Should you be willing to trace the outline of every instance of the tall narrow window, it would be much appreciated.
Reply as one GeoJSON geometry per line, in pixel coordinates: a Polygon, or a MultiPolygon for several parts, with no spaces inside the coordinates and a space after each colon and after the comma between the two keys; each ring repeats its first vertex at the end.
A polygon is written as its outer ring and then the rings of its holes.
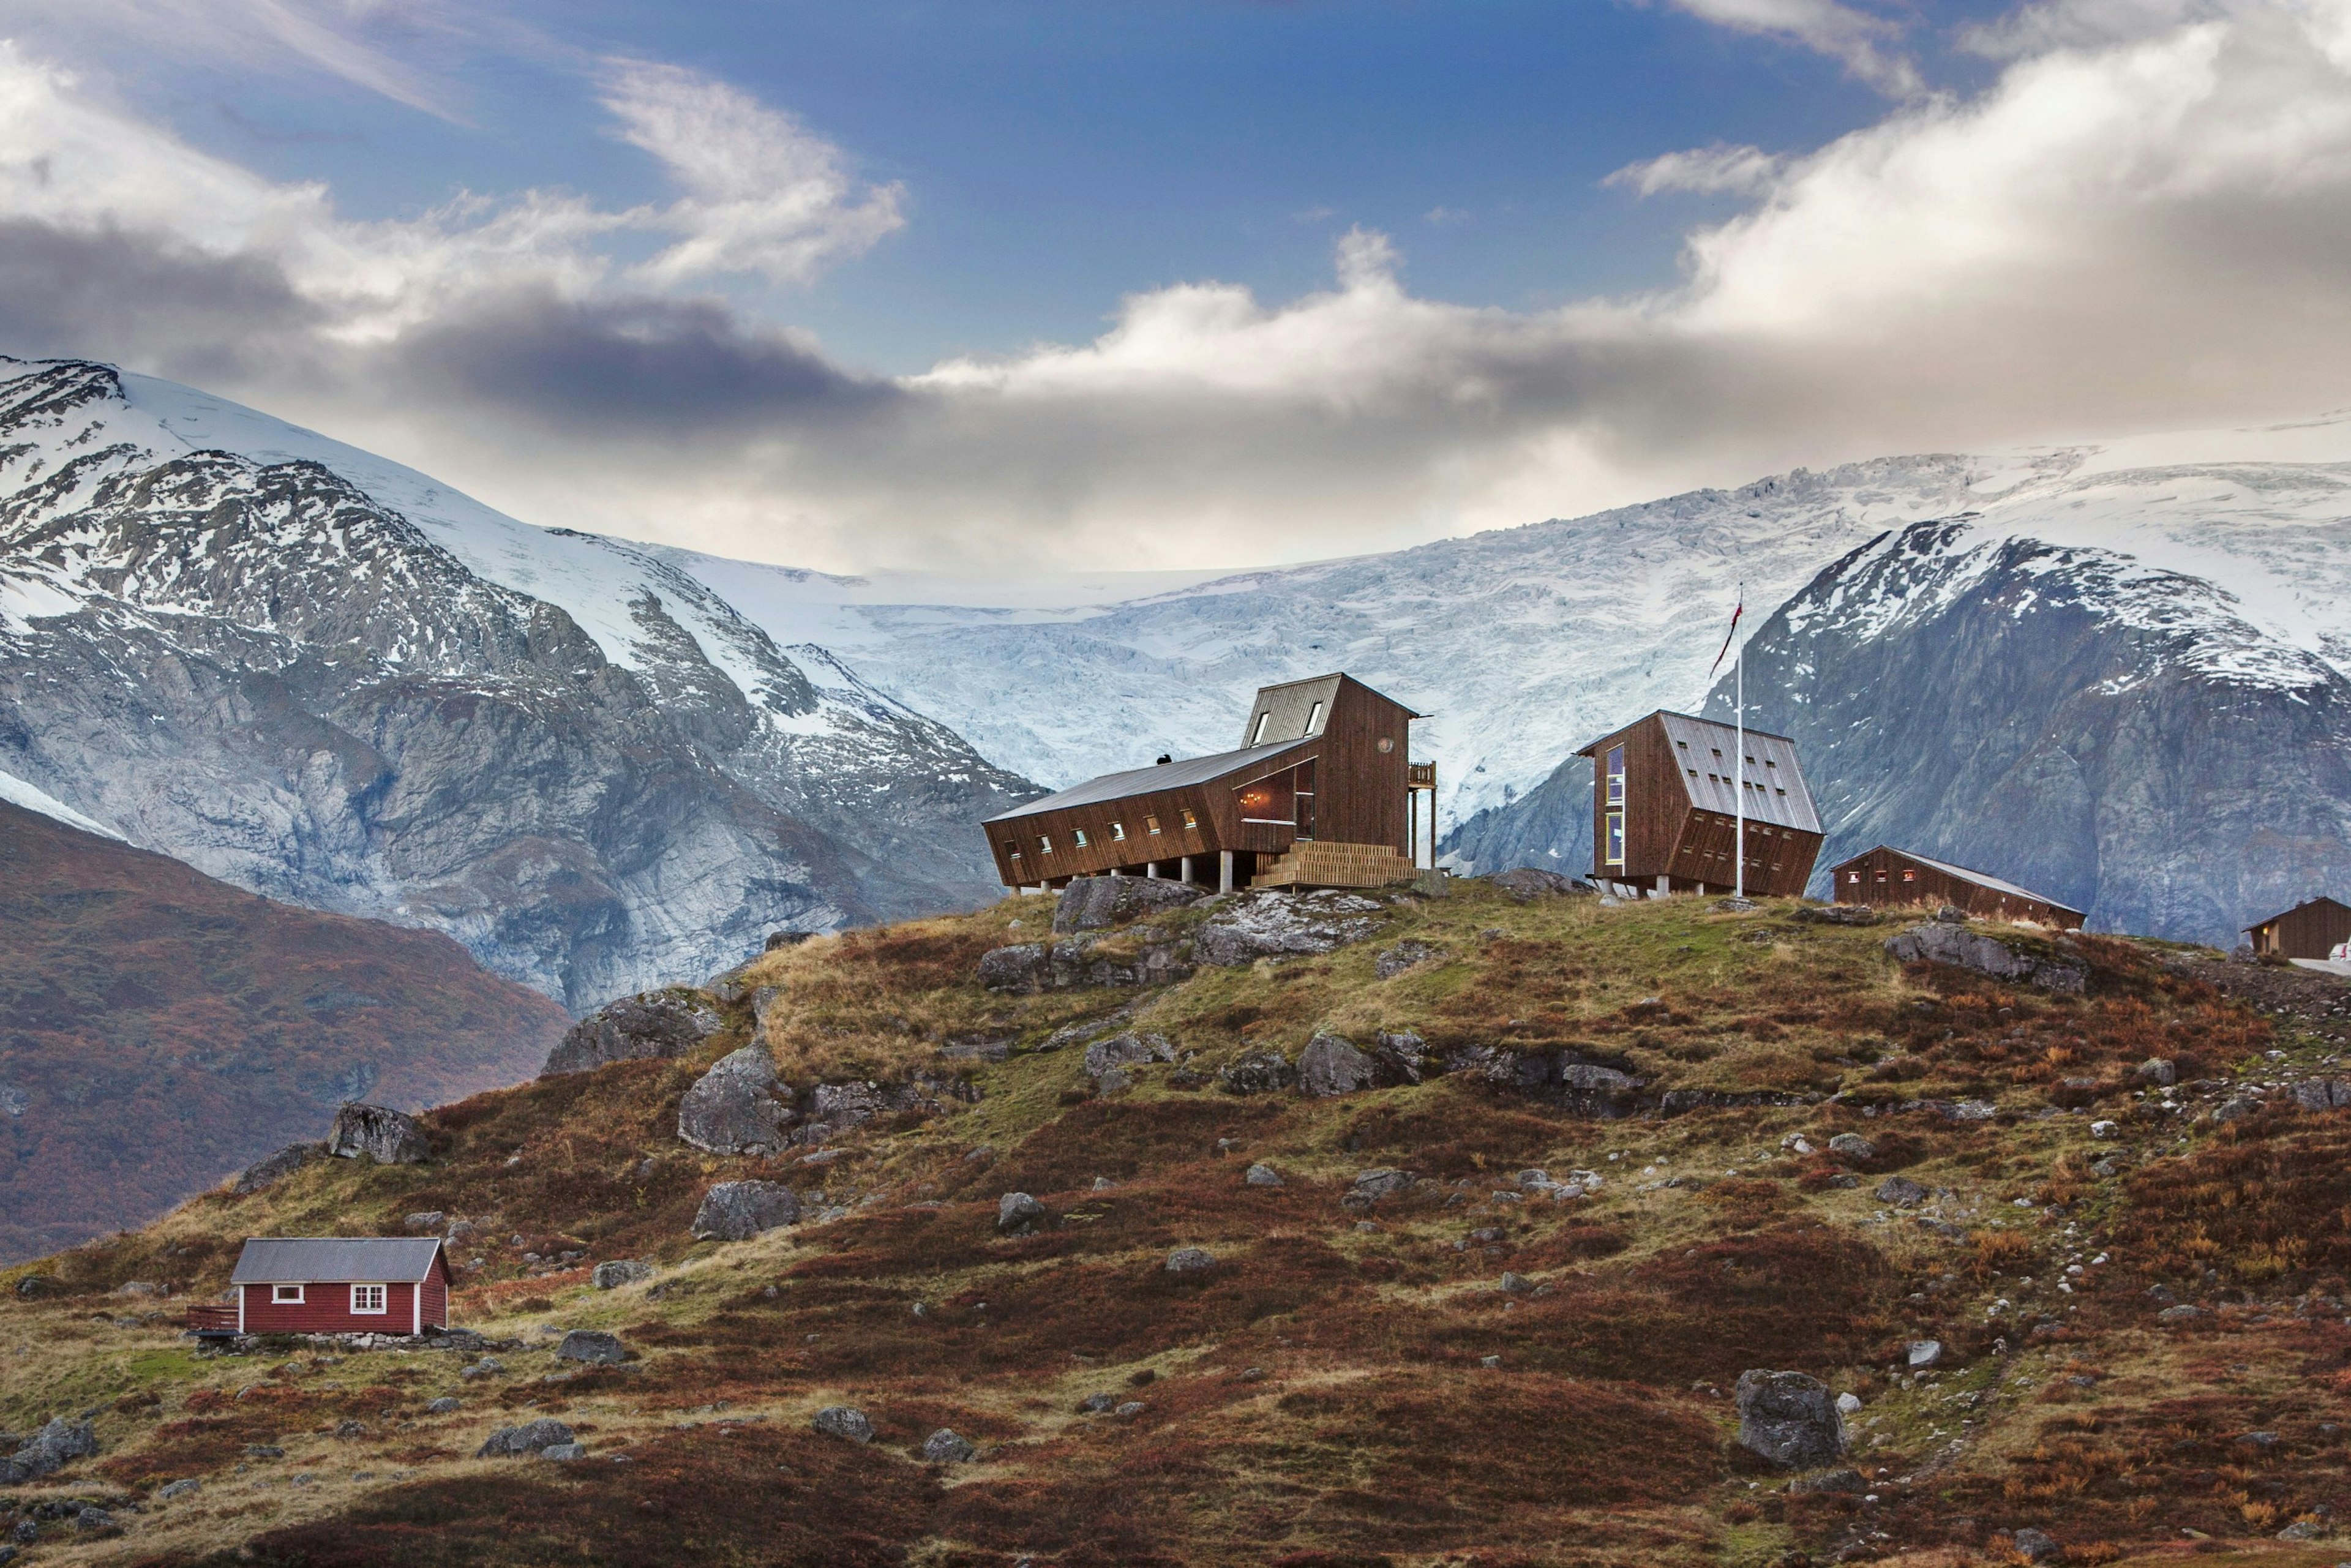
{"type": "Polygon", "coordinates": [[[1268,709],[1259,715],[1249,744],[1255,746],[1262,743],[1271,713],[1268,709]]]}
{"type": "Polygon", "coordinates": [[[1054,852],[1050,835],[1040,835],[1039,841],[1040,854],[1049,856],[1054,852]]]}
{"type": "Polygon", "coordinates": [[[1621,867],[1625,864],[1624,814],[1622,810],[1610,810],[1605,817],[1605,864],[1621,867]]]}
{"type": "Polygon", "coordinates": [[[1185,808],[1180,810],[1183,826],[1186,831],[1196,831],[1198,825],[1195,812],[1190,809],[1185,808]]]}
{"type": "Polygon", "coordinates": [[[1022,853],[1016,841],[1007,841],[1003,846],[1008,860],[1018,861],[1023,858],[1022,853]]]}
{"type": "Polygon", "coordinates": [[[1144,819],[1147,834],[1153,836],[1160,835],[1162,831],[1158,819],[1155,814],[1147,814],[1144,819]]]}
{"type": "Polygon", "coordinates": [[[1072,830],[1072,839],[1074,847],[1080,849],[1088,848],[1089,841],[1087,833],[1082,830],[1072,830]]]}
{"type": "Polygon", "coordinates": [[[1318,700],[1312,704],[1305,728],[1306,735],[1310,737],[1318,733],[1323,710],[1323,703],[1318,700]]]}
{"type": "Polygon", "coordinates": [[[1123,841],[1127,838],[1122,821],[1113,821],[1111,824],[1111,831],[1113,841],[1123,841]]]}
{"type": "Polygon", "coordinates": [[[1625,765],[1623,746],[1610,747],[1605,763],[1606,787],[1606,803],[1620,806],[1625,800],[1625,765]]]}
{"type": "Polygon", "coordinates": [[[1314,758],[1309,758],[1300,764],[1295,770],[1293,789],[1294,811],[1297,837],[1310,839],[1315,837],[1316,767],[1314,758]]]}

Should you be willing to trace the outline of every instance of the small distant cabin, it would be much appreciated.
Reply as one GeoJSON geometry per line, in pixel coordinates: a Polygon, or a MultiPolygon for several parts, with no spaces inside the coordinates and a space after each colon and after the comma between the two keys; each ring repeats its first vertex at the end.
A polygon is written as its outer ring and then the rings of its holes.
{"type": "Polygon", "coordinates": [[[1791,737],[1748,728],[1742,754],[1737,727],[1662,709],[1579,748],[1594,761],[1593,879],[1626,894],[1731,893],[1736,883],[1735,846],[1744,798],[1746,891],[1756,896],[1794,896],[1804,891],[1823,841],[1823,830],[1791,737]]]}
{"type": "Polygon", "coordinates": [[[2084,925],[2085,913],[2002,879],[1968,868],[1882,845],[1836,865],[1832,872],[1834,903],[1873,905],[1949,904],[1978,919],[2033,923],[2060,929],[2077,930],[2084,925]]]}
{"type": "Polygon", "coordinates": [[[2308,900],[2248,928],[2246,933],[2256,953],[2289,958],[2327,959],[2335,946],[2351,941],[2351,908],[2331,897],[2322,896],[2308,900]]]}
{"type": "Polygon", "coordinates": [[[1434,796],[1434,766],[1409,761],[1409,725],[1423,716],[1342,673],[1259,689],[1233,750],[1105,775],[998,815],[984,823],[1000,879],[1008,888],[1058,887],[1079,876],[1118,874],[1175,879],[1227,891],[1241,886],[1374,886],[1413,880],[1417,872],[1416,843],[1426,825],[1418,795],[1434,796]]]}
{"type": "Polygon", "coordinates": [[[451,1276],[441,1239],[431,1238],[300,1239],[246,1239],[231,1278],[236,1295],[235,1330],[244,1333],[356,1333],[416,1334],[447,1326],[451,1276]]]}

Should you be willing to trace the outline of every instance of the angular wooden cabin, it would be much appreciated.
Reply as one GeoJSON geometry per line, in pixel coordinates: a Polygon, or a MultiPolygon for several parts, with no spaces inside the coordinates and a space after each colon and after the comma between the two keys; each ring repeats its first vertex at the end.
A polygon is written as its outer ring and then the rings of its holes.
{"type": "Polygon", "coordinates": [[[2326,959],[2335,946],[2351,941],[2351,908],[2330,897],[2321,896],[2306,901],[2247,929],[2247,936],[2257,953],[2290,958],[2326,959]]]}
{"type": "Polygon", "coordinates": [[[1742,763],[1735,727],[1661,709],[1579,749],[1595,764],[1593,880],[1629,894],[1733,892],[1734,847],[1740,791],[1745,797],[1746,891],[1753,896],[1795,896],[1805,888],[1824,835],[1791,738],[1748,728],[1742,763]]]}
{"type": "Polygon", "coordinates": [[[2084,925],[2084,913],[2012,883],[1960,866],[1882,845],[1835,866],[1832,872],[1834,903],[1873,905],[1950,904],[1979,919],[2030,922],[2060,929],[2077,930],[2084,925]]]}
{"type": "Polygon", "coordinates": [[[1235,750],[1106,775],[1002,813],[984,823],[1001,880],[1009,887],[1061,886],[1074,877],[1113,873],[1178,879],[1227,890],[1240,886],[1373,886],[1414,879],[1420,813],[1415,791],[1434,792],[1434,766],[1409,763],[1409,724],[1421,716],[1342,673],[1259,689],[1235,750]]]}

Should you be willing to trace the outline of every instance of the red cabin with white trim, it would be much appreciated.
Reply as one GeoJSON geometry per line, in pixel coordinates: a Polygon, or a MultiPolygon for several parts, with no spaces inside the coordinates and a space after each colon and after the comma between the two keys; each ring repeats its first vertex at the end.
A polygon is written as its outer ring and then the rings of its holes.
{"type": "Polygon", "coordinates": [[[237,1329],[245,1333],[353,1333],[418,1334],[446,1326],[450,1274],[441,1239],[407,1238],[325,1239],[248,1239],[231,1279],[237,1294],[237,1329]]]}

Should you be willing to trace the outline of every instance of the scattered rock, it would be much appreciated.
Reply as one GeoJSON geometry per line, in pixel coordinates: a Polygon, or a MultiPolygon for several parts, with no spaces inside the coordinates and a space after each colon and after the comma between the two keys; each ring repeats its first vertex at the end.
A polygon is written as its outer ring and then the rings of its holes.
{"type": "Polygon", "coordinates": [[[789,1187],[774,1181],[748,1180],[716,1184],[707,1191],[695,1215],[691,1232],[695,1239],[744,1240],[775,1228],[797,1223],[800,1217],[799,1201],[789,1187]]]}
{"type": "Polygon", "coordinates": [[[1865,926],[1878,925],[1883,917],[1874,907],[1865,904],[1831,904],[1823,906],[1801,908],[1792,918],[1800,923],[1830,925],[1843,926],[1865,926]]]}
{"type": "Polygon", "coordinates": [[[723,1057],[684,1094],[678,1114],[678,1136],[692,1146],[717,1155],[770,1154],[786,1146],[788,1126],[796,1119],[791,1088],[779,1081],[765,1046],[753,1043],[723,1057]]]}
{"type": "Polygon", "coordinates": [[[1944,1348],[1940,1341],[1923,1340],[1908,1343],[1906,1353],[1907,1368],[1914,1371],[1934,1367],[1940,1362],[1944,1348]]]}
{"type": "Polygon", "coordinates": [[[1372,1087],[1376,1074],[1373,1059],[1336,1034],[1318,1030],[1302,1051],[1298,1069],[1298,1092],[1309,1098],[1334,1097],[1372,1087]]]}
{"type": "Polygon", "coordinates": [[[698,991],[675,988],[640,994],[610,1002],[574,1026],[553,1049],[541,1070],[541,1076],[590,1070],[614,1061],[648,1059],[673,1059],[687,1055],[723,1027],[723,1019],[709,998],[698,991]]]}
{"type": "MultiPolygon", "coordinates": [[[[1155,1033],[1140,1033],[1129,1030],[1095,1042],[1086,1048],[1082,1067],[1087,1075],[1097,1079],[1114,1069],[1154,1062],[1174,1062],[1177,1058],[1176,1047],[1167,1037],[1155,1033]]],[[[1121,883],[1134,879],[1120,878],[1121,883]]]]}
{"type": "Polygon", "coordinates": [[[1117,1406],[1113,1413],[1115,1419],[1131,1420],[1140,1416],[1147,1406],[1141,1401],[1130,1401],[1117,1406]]]}
{"type": "Polygon", "coordinates": [[[202,1483],[198,1479],[189,1478],[169,1482],[158,1490],[157,1496],[160,1500],[171,1500],[180,1497],[193,1494],[201,1490],[202,1483]]]}
{"type": "Polygon", "coordinates": [[[1236,894],[1221,904],[1196,936],[1194,949],[1198,963],[1228,967],[1245,966],[1263,957],[1321,955],[1367,938],[1375,931],[1383,906],[1373,900],[1351,894],[1329,891],[1298,894],[1265,888],[1236,894]]]}
{"type": "Polygon", "coordinates": [[[1874,1190],[1876,1200],[1893,1207],[1907,1208],[1924,1202],[1931,1196],[1928,1189],[1909,1178],[1898,1176],[1889,1176],[1874,1190]]]}
{"type": "Polygon", "coordinates": [[[424,1408],[426,1414],[436,1416],[453,1414],[462,1409],[462,1402],[454,1396],[441,1396],[428,1402],[424,1408]]]}
{"type": "Polygon", "coordinates": [[[15,1292],[21,1299],[33,1299],[63,1293],[63,1282],[50,1275],[28,1274],[19,1278],[15,1284],[15,1292]]]}
{"type": "Polygon", "coordinates": [[[812,1428],[820,1433],[861,1444],[871,1443],[874,1434],[872,1424],[862,1411],[853,1406],[833,1406],[821,1408],[812,1419],[812,1428]]]}
{"type": "Polygon", "coordinates": [[[2337,1079],[2309,1079],[2294,1085],[2293,1095],[2297,1105],[2305,1111],[2323,1112],[2351,1106],[2351,1081],[2337,1079]]]}
{"type": "Polygon", "coordinates": [[[2240,1096],[2230,1100],[2218,1107],[2210,1114],[2210,1120],[2216,1124],[2224,1124],[2242,1119],[2254,1114],[2263,1109],[2262,1102],[2250,1096],[2240,1096]]]}
{"type": "Polygon", "coordinates": [[[1499,1289],[1507,1293],[1525,1293],[1534,1289],[1533,1282],[1523,1276],[1512,1271],[1505,1271],[1501,1277],[1499,1289]]]}
{"type": "Polygon", "coordinates": [[[2328,1532],[2325,1523],[2321,1520],[2314,1518],[2306,1518],[2294,1521],[2278,1532],[2276,1539],[2288,1542],[2307,1542],[2324,1539],[2328,1532]]]}
{"type": "Polygon", "coordinates": [[[1102,876],[1074,878],[1059,894],[1052,924],[1056,936],[1102,930],[1142,917],[1155,915],[1187,905],[1207,895],[1207,890],[1172,880],[1102,876]]]}
{"type": "Polygon", "coordinates": [[[1407,940],[1377,955],[1374,960],[1374,968],[1377,978],[1384,981],[1390,979],[1410,968],[1443,956],[1442,949],[1418,940],[1407,940]]]}
{"type": "Polygon", "coordinates": [[[1214,1267],[1215,1261],[1213,1255],[1204,1249],[1196,1248],[1182,1248],[1173,1251],[1166,1257],[1164,1267],[1169,1273],[1188,1273],[1207,1270],[1214,1267]]]}
{"type": "Polygon", "coordinates": [[[1810,1469],[1827,1464],[1841,1457],[1844,1445],[1844,1424],[1827,1385],[1802,1373],[1751,1369],[1740,1374],[1734,1395],[1740,1418],[1739,1442],[1778,1468],[1792,1469],[1810,1469]]]}
{"type": "Polygon", "coordinates": [[[231,1191],[237,1196],[248,1196],[275,1186],[308,1165],[327,1157],[324,1148],[315,1142],[291,1145],[247,1167],[232,1179],[231,1191]]]}
{"type": "Polygon", "coordinates": [[[406,1215],[403,1219],[403,1226],[410,1230],[430,1234],[438,1234],[447,1222],[444,1211],[419,1211],[406,1215]]]}
{"type": "Polygon", "coordinates": [[[1869,1491],[1868,1483],[1858,1470],[1849,1468],[1840,1468],[1813,1476],[1799,1479],[1790,1483],[1789,1491],[1800,1494],[1832,1494],[1862,1495],[1869,1491]]]}
{"type": "Polygon", "coordinates": [[[1116,1402],[1113,1395],[1106,1393],[1097,1393],[1086,1396],[1079,1403],[1078,1413],[1089,1415],[1107,1413],[1113,1409],[1116,1402]]]}
{"type": "Polygon", "coordinates": [[[505,1370],[502,1363],[495,1356],[484,1355],[475,1362],[460,1369],[460,1377],[470,1380],[502,1375],[505,1370]]]}
{"type": "Polygon", "coordinates": [[[99,1451],[93,1427],[88,1422],[74,1423],[60,1416],[50,1420],[10,1456],[0,1459],[0,1486],[25,1484],[53,1473],[73,1459],[92,1456],[99,1451]]]}
{"type": "Polygon", "coordinates": [[[589,1364],[620,1364],[627,1359],[627,1352],[622,1341],[614,1334],[603,1331],[573,1330],[565,1334],[554,1354],[558,1360],[569,1360],[589,1364]]]}
{"type": "Polygon", "coordinates": [[[2202,1309],[2188,1302],[2164,1308],[2156,1314],[2156,1320],[2159,1324],[2177,1325],[2191,1322],[2202,1315],[2202,1309]]]}
{"type": "Polygon", "coordinates": [[[1870,1139],[1856,1134],[1844,1133],[1836,1134],[1830,1139],[1827,1146],[1831,1152],[1849,1159],[1866,1161],[1874,1159],[1876,1155],[1876,1145],[1870,1139]]]}
{"type": "Polygon", "coordinates": [[[1217,1078],[1219,1090],[1238,1095],[1275,1092],[1290,1088],[1296,1081],[1296,1072],[1289,1060],[1280,1051],[1269,1049],[1248,1052],[1218,1071],[1217,1078]]]}
{"type": "Polygon", "coordinates": [[[1049,1219],[1048,1212],[1040,1201],[1024,1192],[1008,1192],[1000,1197],[997,1225],[999,1232],[1009,1234],[1025,1234],[1049,1219]]]}
{"type": "Polygon", "coordinates": [[[1588,894],[1595,891],[1574,879],[1556,873],[1531,867],[1520,867],[1499,873],[1489,879],[1492,885],[1510,894],[1521,904],[1543,897],[1588,894]]]}
{"type": "Polygon", "coordinates": [[[2168,1059],[2150,1058],[2136,1068],[2135,1075],[2139,1081],[2155,1086],[2168,1087],[2177,1083],[2176,1063],[2168,1059]]]}
{"type": "Polygon", "coordinates": [[[1282,1176],[1270,1166],[1261,1163],[1250,1165],[1245,1175],[1244,1181],[1249,1186],[1278,1187],[1285,1185],[1282,1176]]]}
{"type": "Polygon", "coordinates": [[[430,1152],[418,1123],[410,1115],[390,1108],[352,1102],[340,1105],[324,1151],[334,1157],[355,1158],[364,1155],[384,1165],[423,1163],[430,1152]]]}
{"type": "Polygon", "coordinates": [[[1416,1178],[1412,1172],[1394,1167],[1376,1167],[1358,1173],[1352,1183],[1351,1196],[1368,1204],[1411,1189],[1416,1178]]]}
{"type": "Polygon", "coordinates": [[[572,1429],[563,1422],[551,1418],[539,1418],[520,1426],[495,1430],[477,1451],[476,1458],[512,1458],[536,1455],[549,1448],[575,1443],[576,1438],[572,1429]]]}
{"type": "Polygon", "coordinates": [[[1861,1399],[1854,1393],[1846,1392],[1838,1395],[1835,1403],[1836,1407],[1840,1415],[1851,1415],[1858,1412],[1863,1407],[1861,1399]]]}
{"type": "Polygon", "coordinates": [[[1097,952],[1098,936],[1088,934],[1062,942],[1018,944],[984,953],[978,963],[978,979],[987,989],[1021,994],[1088,987],[1137,987],[1167,984],[1188,978],[1193,973],[1193,945],[1187,940],[1163,936],[1151,927],[1140,927],[1144,939],[1138,943],[1134,934],[1122,934],[1110,950],[1097,952]]]}
{"type": "Polygon", "coordinates": [[[619,1260],[597,1263],[591,1274],[591,1284],[596,1290],[608,1291],[651,1278],[654,1271],[650,1264],[635,1260],[619,1260]]]}
{"type": "Polygon", "coordinates": [[[84,1505],[75,1516],[74,1522],[78,1531],[94,1533],[113,1528],[115,1522],[110,1511],[93,1505],[84,1505]]]}
{"type": "Polygon", "coordinates": [[[2064,1551],[2054,1539],[2038,1529],[2028,1527],[2015,1531],[2011,1539],[2015,1552],[2029,1562],[2036,1563],[2056,1562],[2062,1559],[2064,1551]]]}
{"type": "Polygon", "coordinates": [[[763,953],[769,953],[803,944],[810,940],[814,934],[807,931],[786,930],[771,933],[767,936],[763,945],[763,953]]]}
{"type": "Polygon", "coordinates": [[[577,1441],[569,1443],[550,1445],[538,1451],[539,1458],[551,1461],[574,1461],[585,1458],[587,1454],[585,1445],[577,1441]]]}
{"type": "Polygon", "coordinates": [[[1912,926],[1886,942],[1886,951],[1899,962],[1935,962],[2000,979],[2032,984],[2051,991],[2078,995],[2085,989],[2088,967],[2078,959],[2038,954],[1957,925],[1938,921],[1912,926]]]}
{"type": "Polygon", "coordinates": [[[977,1457],[977,1447],[948,1428],[941,1428],[929,1436],[923,1444],[922,1452],[924,1458],[931,1463],[956,1464],[969,1462],[977,1457]]]}

